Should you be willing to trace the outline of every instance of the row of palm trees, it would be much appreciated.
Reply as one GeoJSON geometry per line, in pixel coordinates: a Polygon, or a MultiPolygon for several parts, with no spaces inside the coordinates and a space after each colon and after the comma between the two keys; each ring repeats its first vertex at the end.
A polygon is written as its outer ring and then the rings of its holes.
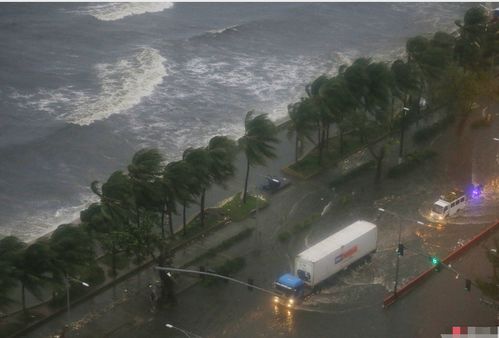
{"type": "Polygon", "coordinates": [[[402,148],[403,136],[403,129],[408,120],[413,121],[422,117],[421,102],[423,98],[432,109],[425,112],[436,111],[443,107],[447,112],[465,115],[471,111],[471,106],[478,93],[477,81],[479,77],[483,78],[496,62],[496,52],[499,48],[499,22],[490,20],[486,11],[481,7],[473,7],[466,12],[463,23],[455,21],[459,28],[455,35],[437,31],[431,38],[420,36],[409,39],[406,44],[407,60],[398,59],[392,62],[376,62],[368,58],[359,58],[350,65],[343,65],[335,76],[320,76],[306,87],[306,97],[288,107],[288,113],[290,120],[290,132],[295,133],[295,162],[299,155],[299,146],[306,138],[317,144],[319,166],[323,158],[323,150],[328,144],[330,125],[335,125],[339,132],[339,153],[344,154],[344,134],[349,133],[358,135],[362,143],[367,143],[369,151],[377,163],[376,182],[381,178],[381,168],[386,149],[384,145],[377,145],[374,141],[379,139],[380,134],[391,133],[397,129],[402,128],[400,140],[402,148]],[[316,138],[311,136],[317,132],[316,138]],[[409,114],[404,113],[409,108],[409,114]]]}
{"type": "Polygon", "coordinates": [[[43,238],[29,245],[21,241],[16,236],[7,236],[0,240],[0,306],[6,306],[15,301],[11,294],[13,289],[20,286],[21,290],[21,302],[23,311],[26,312],[26,290],[41,300],[43,290],[48,289],[59,290],[65,286],[65,281],[71,276],[76,276],[94,264],[94,252],[91,238],[83,228],[69,225],[62,225],[48,238],[43,238]]]}
{"type": "MultiPolygon", "coordinates": [[[[11,236],[0,240],[0,306],[11,300],[10,291],[20,284],[23,306],[25,310],[25,289],[37,297],[45,286],[60,286],[68,276],[77,274],[94,262],[96,240],[101,249],[111,257],[112,274],[117,274],[116,257],[121,253],[140,259],[165,259],[167,224],[170,238],[174,236],[172,216],[182,213],[183,232],[186,233],[186,208],[193,204],[200,204],[199,220],[202,227],[205,221],[205,202],[207,190],[214,184],[224,186],[235,173],[235,161],[239,151],[245,155],[245,171],[242,199],[246,203],[250,170],[252,166],[265,164],[266,160],[275,157],[276,127],[265,114],[256,114],[252,110],[245,115],[245,134],[237,142],[225,136],[214,136],[205,147],[186,149],[181,160],[166,164],[158,149],[144,149],[137,152],[125,171],[117,170],[102,184],[96,181],[91,184],[92,191],[101,199],[81,213],[82,226],[61,225],[49,239],[42,239],[28,245],[11,236]]],[[[300,141],[313,140],[312,134],[316,133],[316,144],[322,161],[323,149],[327,147],[331,125],[337,125],[340,140],[339,151],[343,152],[345,133],[355,133],[367,146],[377,163],[376,179],[380,178],[385,146],[374,145],[373,138],[378,137],[380,131],[391,132],[404,122],[399,108],[409,106],[411,114],[419,116],[422,96],[434,107],[447,107],[446,111],[468,113],[476,93],[476,77],[495,65],[499,27],[496,22],[490,22],[484,10],[478,7],[467,11],[463,23],[457,22],[459,29],[457,36],[439,32],[428,38],[420,36],[409,39],[406,45],[407,61],[397,60],[390,64],[360,57],[350,65],[341,67],[337,75],[333,77],[321,76],[306,87],[306,97],[289,106],[290,128],[295,134],[296,160],[300,141]]]]}
{"type": "Polygon", "coordinates": [[[172,216],[182,210],[184,235],[186,231],[186,208],[195,202],[200,205],[199,222],[204,225],[206,190],[213,184],[224,186],[235,173],[235,162],[239,149],[244,153],[246,160],[246,171],[242,200],[246,201],[250,167],[265,164],[266,159],[275,157],[276,127],[266,114],[256,114],[250,110],[245,117],[245,133],[237,142],[225,136],[214,136],[205,147],[185,149],[181,160],[164,164],[164,158],[157,149],[144,149],[135,153],[126,171],[116,170],[102,185],[95,180],[91,185],[92,190],[101,200],[81,212],[81,226],[62,225],[48,238],[42,238],[29,245],[10,235],[0,240],[0,308],[13,302],[10,291],[20,285],[23,308],[26,312],[25,289],[39,299],[45,287],[61,288],[67,276],[79,276],[81,271],[95,263],[96,241],[99,248],[111,257],[112,275],[117,275],[117,256],[122,253],[139,261],[148,258],[158,260],[165,259],[167,249],[165,224],[168,223],[170,237],[174,236],[172,216]]]}

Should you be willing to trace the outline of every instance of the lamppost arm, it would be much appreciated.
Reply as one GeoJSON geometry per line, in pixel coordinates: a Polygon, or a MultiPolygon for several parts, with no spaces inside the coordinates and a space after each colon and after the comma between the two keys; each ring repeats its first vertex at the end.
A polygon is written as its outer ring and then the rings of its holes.
{"type": "Polygon", "coordinates": [[[183,329],[175,326],[171,324],[167,323],[166,322],[165,327],[177,330],[183,333],[186,337],[191,338],[202,338],[202,337],[198,335],[183,329]]]}
{"type": "Polygon", "coordinates": [[[183,269],[168,267],[164,267],[156,266],[155,269],[160,270],[176,272],[188,273],[201,275],[205,275],[219,278],[227,280],[253,288],[260,291],[270,294],[274,296],[278,296],[280,295],[274,292],[242,281],[229,277],[221,275],[215,273],[205,272],[193,270],[183,269]]]}

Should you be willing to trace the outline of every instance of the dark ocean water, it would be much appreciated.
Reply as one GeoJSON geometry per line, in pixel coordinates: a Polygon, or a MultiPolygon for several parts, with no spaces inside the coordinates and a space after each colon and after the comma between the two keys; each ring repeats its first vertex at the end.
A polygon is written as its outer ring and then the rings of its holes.
{"type": "Polygon", "coordinates": [[[105,180],[112,171],[125,167],[135,151],[145,146],[158,146],[169,160],[176,159],[187,146],[202,146],[214,135],[241,136],[245,112],[252,109],[267,112],[275,121],[286,117],[286,106],[304,94],[304,85],[322,73],[334,74],[337,67],[359,56],[371,56],[377,59],[392,59],[403,54],[406,39],[417,34],[454,29],[454,20],[461,18],[470,4],[440,3],[182,3],[91,4],[35,3],[17,4],[1,3],[0,11],[0,236],[14,234],[28,241],[52,230],[56,225],[76,219],[83,206],[95,200],[88,186],[92,180],[105,180]]]}

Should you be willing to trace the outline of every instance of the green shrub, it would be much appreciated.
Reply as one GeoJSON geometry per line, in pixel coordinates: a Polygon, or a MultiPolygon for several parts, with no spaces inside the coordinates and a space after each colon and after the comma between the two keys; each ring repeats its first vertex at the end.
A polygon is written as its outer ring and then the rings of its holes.
{"type": "Polygon", "coordinates": [[[190,266],[203,259],[212,257],[221,252],[229,248],[233,245],[251,236],[255,228],[247,228],[239,233],[225,240],[221,243],[215,247],[208,250],[208,251],[189,262],[190,266]]]}
{"type": "Polygon", "coordinates": [[[219,274],[223,275],[228,276],[239,271],[243,269],[246,264],[245,258],[241,257],[235,257],[237,258],[230,259],[226,261],[221,265],[215,268],[215,271],[219,274]]]}
{"type": "MultiPolygon", "coordinates": [[[[221,275],[226,276],[230,276],[235,273],[243,269],[246,264],[245,258],[241,257],[234,257],[236,258],[226,260],[224,263],[214,268],[214,272],[221,275]]],[[[208,276],[202,279],[202,284],[206,286],[210,286],[223,281],[229,282],[220,278],[208,276]]]]}
{"type": "Polygon", "coordinates": [[[329,184],[330,188],[336,188],[363,174],[371,170],[375,167],[375,162],[373,161],[369,161],[351,170],[345,174],[336,178],[329,184]]]}
{"type": "Polygon", "coordinates": [[[409,154],[404,157],[404,161],[402,163],[395,166],[390,169],[387,174],[387,177],[392,178],[396,178],[401,176],[413,170],[422,164],[427,160],[434,158],[437,153],[431,150],[427,149],[425,150],[417,151],[409,154]]]}

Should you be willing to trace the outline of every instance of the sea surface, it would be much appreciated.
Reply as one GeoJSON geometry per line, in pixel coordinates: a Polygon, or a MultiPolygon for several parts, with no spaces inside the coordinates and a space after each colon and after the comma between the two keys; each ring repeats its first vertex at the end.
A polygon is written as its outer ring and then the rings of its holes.
{"type": "Polygon", "coordinates": [[[135,151],[143,147],[158,147],[168,160],[178,159],[185,148],[205,145],[210,138],[216,135],[242,136],[244,114],[251,109],[268,113],[275,122],[287,117],[287,105],[304,96],[304,86],[321,74],[334,74],[338,67],[360,56],[370,56],[377,60],[392,60],[403,55],[406,38],[420,34],[455,30],[454,20],[459,19],[472,4],[444,3],[109,3],[0,3],[0,236],[15,235],[25,240],[31,240],[53,230],[58,225],[76,219],[83,208],[96,199],[88,187],[93,180],[103,181],[115,170],[125,168],[135,151]]]}

